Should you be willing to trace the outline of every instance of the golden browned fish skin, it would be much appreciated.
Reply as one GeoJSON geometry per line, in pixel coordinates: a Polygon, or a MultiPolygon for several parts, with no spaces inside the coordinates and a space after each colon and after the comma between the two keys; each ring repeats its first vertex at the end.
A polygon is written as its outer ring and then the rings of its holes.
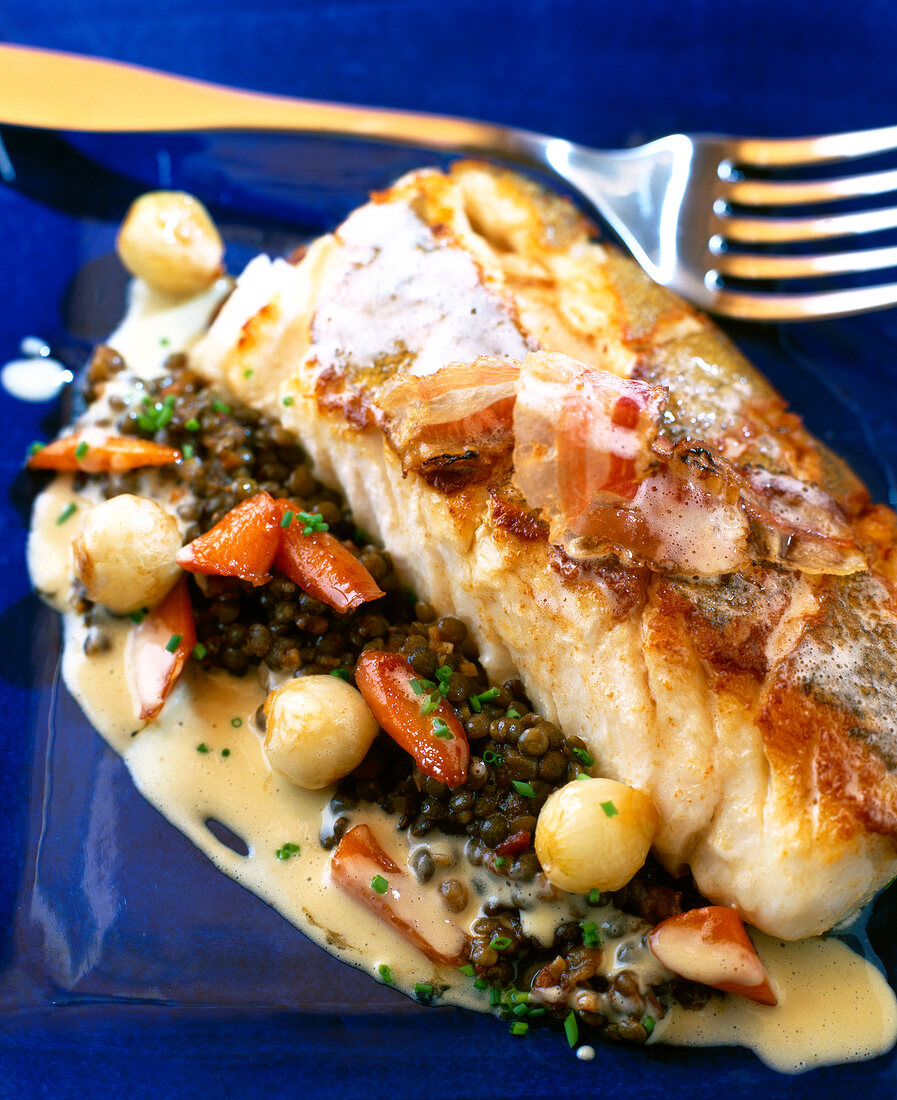
{"type": "Polygon", "coordinates": [[[599,245],[571,205],[508,172],[464,162],[445,175],[427,170],[405,178],[311,248],[299,266],[256,260],[192,357],[199,370],[271,412],[302,437],[322,476],[341,486],[360,526],[384,542],[403,577],[440,610],[458,613],[469,623],[492,676],[519,672],[536,707],[593,748],[597,771],[648,789],[661,812],[656,853],[673,870],[690,865],[701,890],[713,901],[735,905],[750,922],[785,939],[818,933],[842,920],[894,875],[897,831],[897,612],[893,515],[876,505],[848,468],[810,436],[772,388],[708,320],[647,280],[630,260],[599,245]],[[397,374],[427,376],[453,362],[470,363],[482,355],[518,363],[538,347],[570,356],[584,364],[665,387],[670,394],[661,434],[669,443],[698,442],[736,467],[819,487],[835,498],[870,568],[844,577],[760,561],[723,576],[690,577],[620,559],[577,560],[548,541],[547,528],[514,487],[509,448],[479,451],[472,443],[459,464],[451,454],[430,480],[404,465],[377,397],[397,374]]]}

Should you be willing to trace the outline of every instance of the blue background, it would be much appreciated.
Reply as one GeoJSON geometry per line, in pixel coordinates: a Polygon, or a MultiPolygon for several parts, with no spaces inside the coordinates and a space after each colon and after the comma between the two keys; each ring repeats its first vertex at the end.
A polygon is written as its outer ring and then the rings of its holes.
{"type": "MultiPolygon", "coordinates": [[[[466,115],[515,124],[599,146],[625,145],[676,130],[790,135],[897,123],[897,6],[890,1],[800,3],[790,0],[719,4],[698,0],[592,3],[585,0],[310,2],[58,0],[0,1],[0,40],[86,52],[270,92],[466,115]]],[[[789,1080],[761,1072],[750,1057],[705,1058],[655,1050],[642,1059],[612,1048],[587,1067],[576,1063],[556,1040],[511,1046],[503,1026],[407,1008],[368,992],[369,982],[312,964],[323,981],[337,983],[331,1009],[316,1013],[311,1003],[274,1014],[159,1009],[154,1013],[84,1004],[60,1009],[65,1022],[37,1017],[28,1027],[0,1024],[0,1097],[158,1096],[352,1096],[511,1096],[526,1090],[615,1096],[636,1088],[646,1097],[733,1095],[826,1096],[866,1087],[897,1095],[893,1062],[789,1080]],[[369,1013],[344,1010],[355,995],[372,1002],[369,1013]]],[[[54,406],[16,406],[3,399],[6,446],[0,449],[3,602],[0,636],[0,931],[12,927],[26,844],[33,731],[47,720],[39,686],[49,681],[52,638],[35,630],[35,607],[21,566],[28,492],[18,470],[24,444],[55,429],[54,406]]],[[[893,310],[875,317],[787,331],[730,327],[808,417],[812,427],[850,453],[881,499],[893,494],[896,320],[893,310]],[[823,362],[829,389],[821,393],[813,372],[823,362]],[[832,411],[832,390],[844,404],[832,411]]],[[[73,178],[42,197],[0,188],[0,364],[14,356],[21,336],[32,332],[63,343],[74,360],[102,328],[71,333],[71,278],[78,263],[109,251],[108,226],[58,212],[66,199],[83,215],[89,197],[73,178]]],[[[234,909],[221,920],[252,935],[281,936],[239,891],[225,895],[234,909]]],[[[120,168],[154,154],[146,145],[98,145],[100,154],[120,168]]],[[[201,147],[182,170],[198,173],[222,156],[222,147],[201,147]]],[[[186,876],[203,876],[205,870],[172,841],[186,876]]],[[[279,197],[264,192],[254,197],[267,210],[279,210],[279,197]]],[[[0,942],[0,969],[15,949],[8,936],[0,942]]],[[[113,208],[119,192],[112,186],[96,202],[113,208]]],[[[162,894],[134,899],[134,905],[165,904],[162,894]]],[[[55,160],[48,153],[42,169],[52,175],[55,160]]],[[[260,163],[270,154],[252,147],[260,163]]]]}

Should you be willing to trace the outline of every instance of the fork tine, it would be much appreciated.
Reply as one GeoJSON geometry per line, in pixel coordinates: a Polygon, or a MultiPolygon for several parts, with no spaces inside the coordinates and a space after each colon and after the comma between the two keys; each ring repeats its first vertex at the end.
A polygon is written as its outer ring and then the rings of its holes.
{"type": "Polygon", "coordinates": [[[891,152],[897,150],[897,125],[874,129],[806,138],[788,139],[737,139],[731,143],[730,159],[736,163],[766,167],[777,166],[782,167],[807,165],[845,160],[891,152]]]}
{"type": "Polygon", "coordinates": [[[727,201],[747,205],[778,206],[819,203],[852,198],[880,195],[897,190],[897,169],[879,172],[813,181],[774,181],[734,178],[722,181],[724,185],[722,194],[727,201]]]}
{"type": "Polygon", "coordinates": [[[796,294],[780,294],[752,293],[722,289],[714,291],[703,303],[704,308],[738,319],[770,322],[799,321],[864,313],[897,305],[897,282],[874,287],[796,294]]]}
{"type": "Polygon", "coordinates": [[[897,268],[897,246],[846,252],[811,255],[799,255],[779,256],[726,251],[719,253],[714,260],[714,267],[718,274],[729,277],[767,279],[814,277],[897,268]]]}
{"type": "Polygon", "coordinates": [[[715,210],[719,220],[719,235],[728,240],[733,240],[745,243],[779,243],[809,241],[851,236],[882,231],[897,228],[897,206],[882,209],[820,217],[790,218],[777,218],[732,216],[719,209],[715,210]]]}

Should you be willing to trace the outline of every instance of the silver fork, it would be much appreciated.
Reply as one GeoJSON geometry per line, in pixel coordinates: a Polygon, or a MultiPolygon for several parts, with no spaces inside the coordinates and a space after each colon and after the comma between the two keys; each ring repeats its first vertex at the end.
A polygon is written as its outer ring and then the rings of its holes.
{"type": "Polygon", "coordinates": [[[329,104],[247,92],[117,63],[49,51],[0,45],[0,122],[62,130],[121,132],[226,129],[284,130],[345,137],[459,154],[477,154],[539,170],[566,182],[603,217],[651,277],[701,307],[723,315],[750,320],[792,321],[861,313],[897,305],[897,281],[808,291],[806,281],[897,269],[897,246],[819,252],[816,243],[897,230],[897,206],[785,217],[781,210],[856,201],[897,191],[897,170],[868,171],[827,179],[768,179],[767,174],[897,152],[897,126],[803,139],[746,139],[675,134],[627,151],[601,151],[530,131],[445,116],[329,104]]]}

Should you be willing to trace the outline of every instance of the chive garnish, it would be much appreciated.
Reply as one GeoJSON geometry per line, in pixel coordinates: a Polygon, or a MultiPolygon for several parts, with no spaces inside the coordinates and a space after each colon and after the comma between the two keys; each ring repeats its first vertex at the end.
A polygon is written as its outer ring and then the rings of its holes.
{"type": "Polygon", "coordinates": [[[164,336],[159,339],[159,345],[162,347],[166,347],[170,345],[170,339],[164,336]]]}
{"type": "Polygon", "coordinates": [[[225,414],[231,414],[231,407],[226,403],[216,398],[211,404],[212,410],[218,413],[225,414]]]}
{"type": "Polygon", "coordinates": [[[384,877],[378,874],[374,876],[371,882],[371,889],[372,889],[379,894],[385,894],[388,888],[388,882],[384,877]]]}
{"type": "Polygon", "coordinates": [[[644,1018],[642,1022],[649,1037],[652,1034],[655,1027],[655,1022],[654,1018],[649,1015],[644,1018]]]}
{"type": "Polygon", "coordinates": [[[536,792],[530,783],[519,780],[512,780],[511,784],[518,793],[526,797],[536,797],[536,792]]]}
{"type": "Polygon", "coordinates": [[[252,377],[254,373],[254,369],[248,368],[243,371],[243,375],[244,379],[248,379],[252,377]]]}
{"type": "Polygon", "coordinates": [[[482,706],[477,695],[470,695],[468,700],[471,710],[475,713],[482,713],[482,706]]]}
{"type": "Polygon", "coordinates": [[[203,741],[196,746],[196,751],[200,753],[205,754],[210,751],[207,745],[203,741]]]}
{"type": "Polygon", "coordinates": [[[498,1006],[501,1002],[501,991],[496,987],[492,987],[490,990],[490,1006],[498,1006]]]}
{"type": "Polygon", "coordinates": [[[190,417],[185,423],[184,426],[186,430],[195,432],[200,429],[200,424],[199,420],[194,417],[190,417]]]}
{"type": "Polygon", "coordinates": [[[287,842],[280,848],[275,851],[276,859],[283,861],[288,860],[294,855],[300,853],[301,849],[299,845],[291,842],[287,842]]]}
{"type": "Polygon", "coordinates": [[[206,657],[207,653],[207,648],[202,643],[198,642],[194,647],[192,653],[194,658],[200,661],[206,657]]]}
{"type": "Polygon", "coordinates": [[[242,717],[236,716],[231,719],[231,726],[234,728],[238,728],[242,726],[242,717]]]}
{"type": "Polygon", "coordinates": [[[79,461],[83,459],[87,455],[89,448],[87,442],[82,440],[75,450],[74,455],[75,459],[79,461]]]}
{"type": "Polygon", "coordinates": [[[172,634],[169,639],[165,647],[166,651],[170,653],[175,653],[183,638],[182,634],[172,634]]]}
{"type": "Polygon", "coordinates": [[[437,668],[435,672],[436,680],[442,683],[446,683],[450,680],[452,673],[452,668],[446,665],[437,668]]]}
{"type": "Polygon", "coordinates": [[[482,758],[485,763],[492,764],[497,767],[500,767],[503,763],[503,757],[491,749],[487,749],[483,754],[482,758]]]}
{"type": "Polygon", "coordinates": [[[609,818],[618,815],[618,811],[613,801],[609,800],[600,804],[603,811],[609,818]]]}
{"type": "Polygon", "coordinates": [[[428,716],[436,710],[439,704],[440,698],[437,692],[433,695],[429,696],[421,706],[420,711],[421,716],[428,716]]]}
{"type": "Polygon", "coordinates": [[[600,905],[601,894],[600,890],[594,888],[589,891],[588,898],[589,903],[593,905],[600,905]]]}
{"type": "Polygon", "coordinates": [[[224,748],[221,752],[221,756],[225,758],[229,757],[230,753],[230,749],[228,748],[224,748]]]}
{"type": "Polygon", "coordinates": [[[431,680],[416,678],[410,681],[410,685],[414,693],[418,695],[431,692],[436,686],[431,680]]]}
{"type": "Polygon", "coordinates": [[[507,863],[507,857],[503,856],[496,857],[494,862],[496,867],[504,867],[507,863]]]}
{"type": "Polygon", "coordinates": [[[27,455],[32,456],[45,448],[46,443],[39,441],[34,441],[27,447],[27,455]]]}
{"type": "Polygon", "coordinates": [[[290,510],[286,510],[280,522],[280,527],[286,529],[290,527],[294,517],[294,512],[290,510]]]}
{"type": "Polygon", "coordinates": [[[594,765],[594,758],[584,749],[573,746],[572,749],[572,753],[583,763],[588,767],[594,765]]]}
{"type": "Polygon", "coordinates": [[[433,988],[432,984],[421,982],[416,982],[414,986],[414,991],[416,994],[429,995],[433,994],[433,988]]]}
{"type": "Polygon", "coordinates": [[[480,703],[492,701],[498,697],[500,693],[500,689],[496,687],[491,687],[477,696],[480,703]]]}
{"type": "Polygon", "coordinates": [[[329,531],[329,526],[319,514],[300,511],[296,514],[304,525],[302,531],[303,535],[309,535],[313,533],[321,533],[329,531]]]}
{"type": "Polygon", "coordinates": [[[438,717],[432,721],[432,731],[436,737],[445,740],[454,740],[454,735],[442,718],[438,717]]]}
{"type": "Polygon", "coordinates": [[[386,984],[394,984],[394,980],[389,966],[382,962],[378,967],[378,971],[381,977],[386,984]]]}
{"type": "Polygon", "coordinates": [[[350,680],[350,675],[347,669],[343,668],[337,668],[330,671],[330,675],[341,679],[347,682],[350,680]]]}
{"type": "Polygon", "coordinates": [[[597,931],[597,923],[589,921],[581,925],[583,936],[583,942],[584,946],[593,948],[601,946],[602,941],[600,936],[597,931]]]}
{"type": "Polygon", "coordinates": [[[578,780],[589,780],[591,777],[585,772],[581,772],[576,774],[575,779],[578,780]]]}
{"type": "Polygon", "coordinates": [[[485,979],[479,978],[474,981],[474,988],[481,991],[488,988],[488,983],[485,979]]]}
{"type": "Polygon", "coordinates": [[[511,947],[511,940],[507,937],[495,937],[490,942],[489,946],[497,951],[502,951],[511,947]]]}
{"type": "Polygon", "coordinates": [[[134,611],[129,614],[129,619],[136,624],[140,624],[148,613],[148,608],[143,607],[134,611]]]}
{"type": "Polygon", "coordinates": [[[578,1030],[578,1023],[575,1016],[575,1012],[571,1010],[566,1017],[564,1023],[564,1028],[568,1043],[570,1048],[576,1047],[579,1035],[578,1030]]]}
{"type": "Polygon", "coordinates": [[[472,964],[468,963],[458,968],[460,972],[472,978],[475,974],[475,969],[472,964]]]}
{"type": "Polygon", "coordinates": [[[187,443],[182,446],[182,457],[186,460],[190,460],[194,458],[195,454],[195,450],[192,444],[187,443]]]}
{"type": "Polygon", "coordinates": [[[69,502],[56,519],[56,524],[61,525],[67,521],[75,512],[77,509],[77,505],[73,502],[69,502]]]}
{"type": "Polygon", "coordinates": [[[523,1036],[527,1033],[529,1026],[526,1022],[518,1020],[511,1023],[510,1028],[510,1033],[513,1035],[523,1036]]]}
{"type": "Polygon", "coordinates": [[[290,396],[287,396],[282,399],[282,404],[287,407],[291,407],[294,403],[294,397],[290,396]]]}
{"type": "Polygon", "coordinates": [[[512,718],[519,718],[521,717],[520,713],[512,705],[506,712],[506,716],[512,718]]]}

